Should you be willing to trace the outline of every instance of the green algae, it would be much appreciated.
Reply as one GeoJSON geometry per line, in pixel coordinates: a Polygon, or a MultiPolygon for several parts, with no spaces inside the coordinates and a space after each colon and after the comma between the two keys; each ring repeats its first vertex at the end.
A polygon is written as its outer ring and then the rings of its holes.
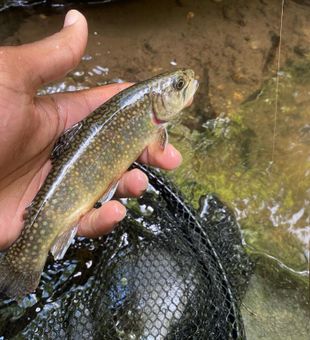
{"type": "Polygon", "coordinates": [[[174,127],[170,133],[172,142],[177,146],[183,155],[184,161],[182,166],[170,175],[188,200],[198,207],[199,198],[206,193],[214,193],[232,209],[239,223],[248,252],[256,263],[256,268],[243,302],[242,311],[248,339],[307,339],[309,334],[310,305],[309,286],[309,255],[310,233],[309,219],[310,131],[310,60],[288,66],[284,71],[279,72],[278,108],[276,113],[276,78],[266,81],[262,89],[241,105],[239,111],[205,122],[201,131],[191,131],[183,125],[174,127]]]}
{"type": "Polygon", "coordinates": [[[198,202],[199,197],[207,192],[215,193],[232,208],[242,229],[247,245],[259,252],[275,257],[294,271],[303,272],[308,268],[309,217],[307,210],[309,206],[309,147],[310,133],[307,127],[310,115],[310,96],[308,95],[310,78],[310,62],[291,66],[279,74],[278,112],[275,118],[275,91],[276,79],[269,79],[255,98],[245,102],[238,112],[231,112],[225,117],[219,117],[204,123],[202,132],[192,131],[183,126],[175,127],[171,132],[172,141],[180,150],[184,156],[184,165],[171,175],[191,202],[198,202]],[[301,81],[301,76],[307,78],[301,81]]]}

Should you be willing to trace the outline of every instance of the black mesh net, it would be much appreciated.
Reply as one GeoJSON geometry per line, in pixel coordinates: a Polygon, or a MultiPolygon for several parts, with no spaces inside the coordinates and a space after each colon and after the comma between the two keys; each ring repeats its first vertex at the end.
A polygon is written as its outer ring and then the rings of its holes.
{"type": "Polygon", "coordinates": [[[150,188],[140,200],[127,200],[128,216],[112,233],[98,240],[78,239],[70,249],[64,261],[57,262],[49,261],[37,292],[24,299],[19,305],[9,300],[0,302],[0,333],[4,339],[129,339],[245,339],[239,307],[251,270],[251,265],[242,248],[238,227],[232,215],[215,197],[207,196],[202,199],[200,218],[183,200],[170,184],[155,171],[136,165],[146,172],[150,180],[150,188]]]}

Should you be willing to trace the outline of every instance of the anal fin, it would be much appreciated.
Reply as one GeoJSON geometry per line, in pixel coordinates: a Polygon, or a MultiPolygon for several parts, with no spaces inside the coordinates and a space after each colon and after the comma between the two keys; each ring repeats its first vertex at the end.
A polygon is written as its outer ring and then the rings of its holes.
{"type": "Polygon", "coordinates": [[[57,238],[54,242],[50,250],[50,251],[54,257],[55,260],[59,260],[63,258],[67,250],[71,244],[77,232],[78,226],[79,225],[77,225],[63,233],[57,237],[57,238]]]}

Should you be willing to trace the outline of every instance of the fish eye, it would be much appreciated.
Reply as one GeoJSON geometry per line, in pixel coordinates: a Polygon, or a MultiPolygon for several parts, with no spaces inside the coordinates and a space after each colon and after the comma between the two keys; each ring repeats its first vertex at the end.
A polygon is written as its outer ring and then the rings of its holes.
{"type": "Polygon", "coordinates": [[[179,91],[182,90],[185,85],[185,81],[184,78],[180,77],[181,78],[178,78],[176,82],[174,84],[175,89],[179,91]]]}

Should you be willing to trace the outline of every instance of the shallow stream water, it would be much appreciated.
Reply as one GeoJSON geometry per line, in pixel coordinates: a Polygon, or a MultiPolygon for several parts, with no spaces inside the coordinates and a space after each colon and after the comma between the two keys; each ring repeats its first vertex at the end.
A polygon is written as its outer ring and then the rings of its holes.
{"type": "MultiPolygon", "coordinates": [[[[183,152],[184,164],[170,175],[191,203],[197,207],[199,197],[208,192],[215,194],[231,208],[239,223],[248,252],[256,262],[256,269],[244,300],[242,313],[249,339],[306,339],[310,331],[309,278],[309,245],[310,239],[309,198],[310,94],[310,7],[308,1],[285,1],[281,50],[281,67],[277,73],[278,50],[280,38],[281,1],[195,1],[133,0],[93,5],[76,5],[89,20],[89,41],[85,55],[79,66],[64,79],[41,90],[41,95],[57,91],[70,91],[91,87],[113,81],[139,81],[166,70],[182,67],[190,67],[197,71],[201,85],[193,106],[184,113],[181,125],[170,130],[170,140],[183,152]],[[278,109],[275,129],[276,74],[279,78],[278,109]]],[[[63,5],[61,1],[51,1],[54,6],[40,5],[25,7],[8,7],[14,2],[6,1],[8,8],[0,12],[0,44],[13,45],[34,41],[53,33],[61,28],[65,13],[72,5],[63,5]]]]}

